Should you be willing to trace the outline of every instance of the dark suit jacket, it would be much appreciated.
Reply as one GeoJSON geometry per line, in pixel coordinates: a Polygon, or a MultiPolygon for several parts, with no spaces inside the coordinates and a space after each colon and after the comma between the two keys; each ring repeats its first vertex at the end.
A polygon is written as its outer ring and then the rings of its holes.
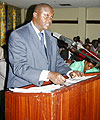
{"type": "Polygon", "coordinates": [[[70,69],[64,61],[60,56],[58,52],[57,41],[54,37],[52,37],[50,32],[49,31],[45,31],[47,47],[47,58],[44,52],[38,37],[36,33],[33,28],[31,23],[29,23],[16,30],[11,33],[8,44],[9,60],[10,64],[9,65],[9,70],[8,79],[7,88],[12,87],[19,87],[28,85],[33,84],[40,86],[43,82],[39,82],[39,78],[42,70],[49,70],[53,72],[58,72],[62,74],[66,74],[70,69]]]}

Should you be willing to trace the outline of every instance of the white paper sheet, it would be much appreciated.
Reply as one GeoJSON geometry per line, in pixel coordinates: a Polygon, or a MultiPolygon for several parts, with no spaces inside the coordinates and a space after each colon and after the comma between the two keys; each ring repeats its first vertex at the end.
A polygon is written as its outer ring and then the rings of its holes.
{"type": "Polygon", "coordinates": [[[78,77],[66,79],[66,83],[65,81],[64,85],[68,86],[72,84],[77,83],[81,81],[83,81],[96,76],[97,75],[92,75],[94,76],[88,76],[78,77]]]}
{"type": "Polygon", "coordinates": [[[21,88],[15,88],[13,89],[9,88],[10,91],[21,93],[42,93],[40,92],[44,93],[48,93],[57,89],[61,88],[63,86],[59,85],[51,84],[52,85],[48,85],[39,87],[32,87],[27,89],[21,88]]]}

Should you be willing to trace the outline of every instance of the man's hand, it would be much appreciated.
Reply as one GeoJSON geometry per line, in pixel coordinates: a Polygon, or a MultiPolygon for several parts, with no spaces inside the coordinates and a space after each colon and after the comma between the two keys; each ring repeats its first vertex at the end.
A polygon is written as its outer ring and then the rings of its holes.
{"type": "Polygon", "coordinates": [[[76,77],[80,77],[84,76],[84,73],[83,73],[79,71],[74,71],[69,74],[71,77],[72,78],[76,77]]]}
{"type": "Polygon", "coordinates": [[[62,75],[56,72],[49,72],[48,77],[49,81],[50,80],[55,84],[63,84],[66,80],[62,75]]]}

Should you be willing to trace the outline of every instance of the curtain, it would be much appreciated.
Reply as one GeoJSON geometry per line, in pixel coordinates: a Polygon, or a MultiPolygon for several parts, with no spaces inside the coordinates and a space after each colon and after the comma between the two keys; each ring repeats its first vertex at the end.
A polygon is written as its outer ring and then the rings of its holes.
{"type": "Polygon", "coordinates": [[[5,13],[6,10],[6,6],[5,8],[6,4],[4,4],[0,3],[0,46],[2,46],[6,44],[6,11],[5,13]]]}
{"type": "Polygon", "coordinates": [[[9,37],[9,35],[11,32],[12,31],[16,29],[17,27],[21,25],[21,9],[11,5],[9,5],[5,3],[0,3],[0,46],[2,46],[6,44],[9,37]]]}
{"type": "Polygon", "coordinates": [[[21,26],[21,9],[11,5],[8,5],[7,10],[7,30],[8,32],[11,31],[15,30],[20,24],[21,26]]]}
{"type": "Polygon", "coordinates": [[[17,9],[13,8],[13,30],[17,29],[16,28],[16,10],[17,9]]]}

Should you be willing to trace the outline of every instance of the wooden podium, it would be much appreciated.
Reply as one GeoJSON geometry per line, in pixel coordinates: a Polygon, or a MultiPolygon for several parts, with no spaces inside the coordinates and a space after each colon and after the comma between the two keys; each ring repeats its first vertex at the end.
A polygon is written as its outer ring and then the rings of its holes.
{"type": "MultiPolygon", "coordinates": [[[[5,94],[5,120],[100,120],[100,73],[98,73],[98,75],[94,78],[89,79],[85,81],[80,82],[70,86],[65,86],[62,88],[58,90],[54,91],[50,93],[14,93],[10,91],[6,91],[5,94]]],[[[88,74],[86,75],[90,75],[92,74],[88,74]]]]}

